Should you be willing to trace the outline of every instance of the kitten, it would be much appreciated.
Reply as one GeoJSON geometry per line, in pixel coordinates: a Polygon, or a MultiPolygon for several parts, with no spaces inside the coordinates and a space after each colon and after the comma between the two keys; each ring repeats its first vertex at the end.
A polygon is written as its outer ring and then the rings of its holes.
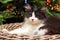
{"type": "MultiPolygon", "coordinates": [[[[36,10],[29,9],[28,11],[26,8],[25,14],[25,18],[24,21],[25,19],[24,23],[21,28],[16,29],[9,32],[9,33],[13,34],[24,35],[22,34],[29,35],[36,35],[36,30],[37,32],[39,28],[44,26],[45,25],[44,22],[46,20],[45,11],[44,12],[40,11],[42,12],[38,11],[39,9],[36,10]]],[[[45,34],[47,31],[47,29],[43,29],[41,30],[40,31],[40,35],[45,35],[45,34]]],[[[40,9],[41,11],[42,9],[45,10],[45,8],[43,7],[41,8],[40,9]]]]}
{"type": "Polygon", "coordinates": [[[59,19],[55,17],[51,17],[47,18],[46,13],[46,7],[44,5],[43,7],[36,9],[38,10],[33,10],[32,8],[28,10],[25,8],[26,10],[25,9],[25,14],[24,23],[21,28],[18,28],[14,30],[8,32],[11,34],[13,34],[24,35],[22,34],[29,35],[41,35],[39,36],[50,34],[60,34],[60,19],[59,19]]]}

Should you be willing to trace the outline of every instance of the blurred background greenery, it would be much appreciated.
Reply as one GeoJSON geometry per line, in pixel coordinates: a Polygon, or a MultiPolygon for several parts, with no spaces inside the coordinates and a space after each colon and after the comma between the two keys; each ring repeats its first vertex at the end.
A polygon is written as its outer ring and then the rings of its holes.
{"type": "MultiPolygon", "coordinates": [[[[0,0],[0,24],[2,24],[7,21],[5,20],[9,18],[14,18],[14,17],[17,18],[21,18],[22,19],[24,15],[24,11],[23,13],[24,9],[23,11],[24,1],[26,0],[0,0]]],[[[36,8],[40,7],[41,6],[46,6],[46,11],[49,16],[55,16],[60,17],[60,0],[27,0],[28,3],[32,5],[36,8]]],[[[14,21],[12,19],[11,20],[14,21]]],[[[10,20],[10,19],[9,19],[9,20],[10,20]]]]}

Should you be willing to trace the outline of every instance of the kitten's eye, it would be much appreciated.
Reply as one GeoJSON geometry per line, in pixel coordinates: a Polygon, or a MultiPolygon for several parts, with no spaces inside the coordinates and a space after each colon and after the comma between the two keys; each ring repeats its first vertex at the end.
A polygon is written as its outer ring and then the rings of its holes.
{"type": "Polygon", "coordinates": [[[32,13],[33,12],[29,12],[30,16],[32,13]]]}
{"type": "Polygon", "coordinates": [[[35,14],[38,19],[44,19],[44,15],[45,17],[44,13],[37,11],[36,10],[35,14]]]}
{"type": "Polygon", "coordinates": [[[30,11],[28,11],[26,15],[27,19],[28,18],[32,16],[32,12],[30,11]]]}

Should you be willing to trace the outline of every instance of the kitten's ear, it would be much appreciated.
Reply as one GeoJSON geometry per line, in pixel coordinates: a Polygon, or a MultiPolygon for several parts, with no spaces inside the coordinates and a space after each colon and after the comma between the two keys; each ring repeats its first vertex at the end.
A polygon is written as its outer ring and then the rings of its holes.
{"type": "Polygon", "coordinates": [[[47,18],[46,11],[46,6],[41,6],[43,7],[38,8],[38,11],[42,14],[44,18],[47,18]]]}
{"type": "Polygon", "coordinates": [[[40,8],[42,9],[40,10],[46,10],[46,7],[44,6],[40,8]]]}
{"type": "Polygon", "coordinates": [[[46,10],[46,6],[43,6],[37,9],[41,12],[44,12],[45,14],[46,10]]]}
{"type": "Polygon", "coordinates": [[[32,6],[28,4],[24,6],[25,11],[28,11],[32,10],[32,6]]]}

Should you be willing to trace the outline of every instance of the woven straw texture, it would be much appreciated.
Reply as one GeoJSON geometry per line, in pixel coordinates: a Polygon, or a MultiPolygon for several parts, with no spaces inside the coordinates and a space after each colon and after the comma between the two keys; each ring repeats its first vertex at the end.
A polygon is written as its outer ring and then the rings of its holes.
{"type": "MultiPolygon", "coordinates": [[[[34,35],[19,35],[21,36],[14,34],[10,34],[1,30],[0,31],[0,40],[60,40],[60,35],[59,34],[53,35],[46,35],[42,36],[34,35]]],[[[5,28],[9,30],[13,30],[14,27],[14,29],[17,28],[23,24],[21,23],[12,23],[8,24],[0,25],[0,29],[1,29],[5,28]],[[14,24],[14,25],[13,26],[13,24],[14,24]],[[11,28],[11,26],[12,26],[12,27],[11,28]],[[15,28],[15,26],[16,26],[16,27],[15,28]]]]}

